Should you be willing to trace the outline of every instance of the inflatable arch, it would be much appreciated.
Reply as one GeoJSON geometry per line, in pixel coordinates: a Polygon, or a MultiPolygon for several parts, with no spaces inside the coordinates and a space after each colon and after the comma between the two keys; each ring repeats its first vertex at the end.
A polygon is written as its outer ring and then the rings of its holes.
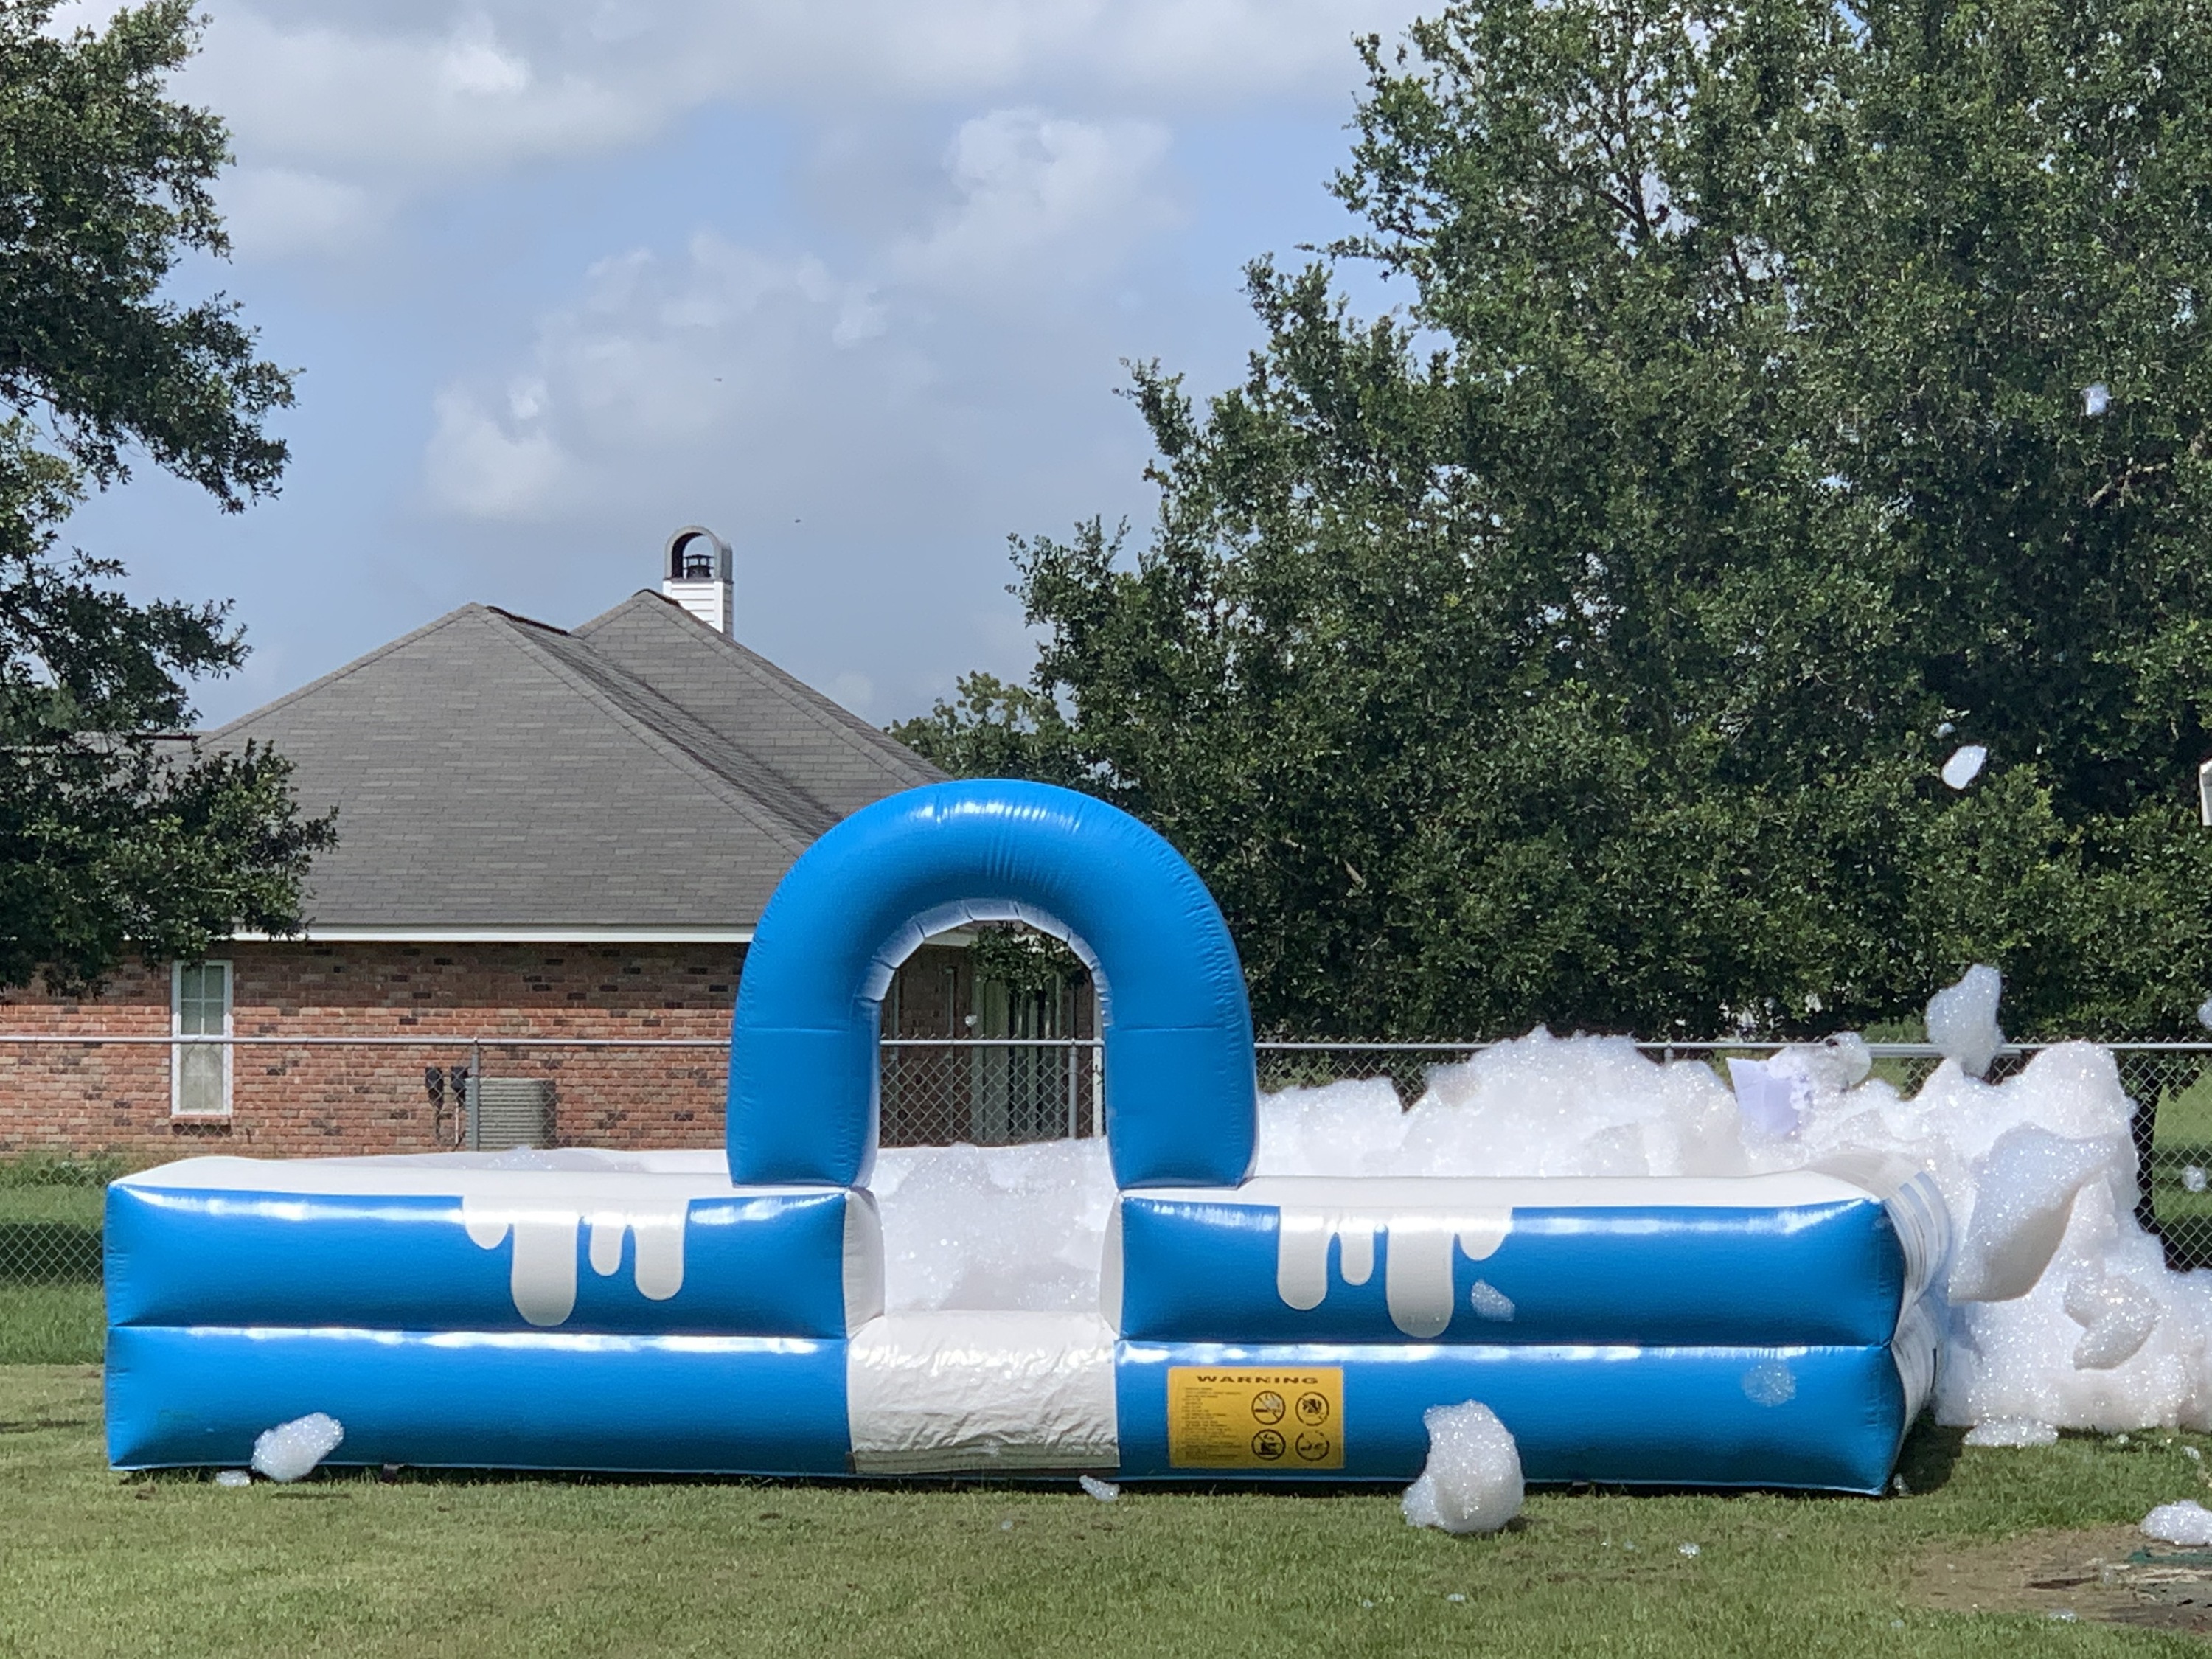
{"type": "Polygon", "coordinates": [[[1104,1121],[1115,1174],[1121,1187],[1237,1184],[1249,1172],[1256,1132],[1253,1031],[1239,960],[1217,904],[1189,865],[1157,833],[1115,807],[1053,786],[992,781],[926,786],[872,804],[831,829],[793,866],[769,902],[749,951],[734,1018],[727,1120],[732,1181],[865,1185],[876,1141],[879,1005],[896,969],[926,937],[973,921],[1019,921],[1066,942],[1085,959],[1100,988],[1104,1059],[1104,1121]]]}
{"type": "Polygon", "coordinates": [[[1045,786],[980,781],[934,786],[884,800],[839,824],[794,866],[762,920],[735,1010],[726,1152],[556,1152],[293,1160],[192,1158],[115,1182],[106,1222],[108,1449],[118,1468],[242,1463],[261,1430],[318,1411],[345,1425],[336,1462],[810,1475],[1095,1470],[1128,1478],[1407,1481],[1425,1460],[1426,1408],[1477,1398],[1512,1430],[1530,1480],[1879,1490],[1934,1382],[1948,1220],[1925,1174],[1869,1164],[1730,1179],[1292,1179],[1252,1176],[1256,1119],[1250,1022],[1234,948],[1204,884],[1160,836],[1107,805],[1045,786]],[[884,1310],[883,1224],[867,1182],[875,1137],[877,1009],[893,968],[930,931],[977,919],[1019,919],[1068,938],[1094,965],[1105,1001],[1106,1124],[1115,1182],[1095,1311],[884,1310]]]}

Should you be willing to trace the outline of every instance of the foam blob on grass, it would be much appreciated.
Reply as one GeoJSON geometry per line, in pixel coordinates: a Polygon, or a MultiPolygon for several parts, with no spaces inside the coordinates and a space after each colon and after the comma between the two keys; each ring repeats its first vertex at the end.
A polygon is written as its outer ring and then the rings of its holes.
{"type": "Polygon", "coordinates": [[[2200,1547],[2212,1545],[2212,1513],[2194,1500],[2183,1500],[2154,1507],[2140,1523],[2140,1529],[2145,1536],[2170,1544],[2200,1547]]]}
{"type": "Polygon", "coordinates": [[[289,1483],[302,1479],[334,1451],[343,1438],[343,1426],[326,1413],[314,1413],[266,1430],[257,1439],[252,1458],[252,1468],[275,1482],[289,1483]]]}
{"type": "Polygon", "coordinates": [[[2059,1436],[2057,1427],[2024,1418],[1990,1418],[1973,1426],[1965,1437],[1966,1445],[1994,1448],[2036,1448],[2055,1444],[2059,1436]]]}
{"type": "Polygon", "coordinates": [[[1422,1473],[1403,1494],[1401,1507],[1408,1523],[1460,1534],[1496,1532],[1520,1514],[1525,1495],[1522,1471],[1514,1437],[1487,1406],[1474,1401],[1429,1408],[1423,1418],[1430,1437],[1430,1454],[1422,1473]]]}

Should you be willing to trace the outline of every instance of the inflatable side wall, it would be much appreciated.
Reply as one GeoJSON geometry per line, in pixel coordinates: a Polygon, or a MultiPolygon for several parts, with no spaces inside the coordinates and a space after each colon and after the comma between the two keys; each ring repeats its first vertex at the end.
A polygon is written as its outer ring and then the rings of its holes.
{"type": "Polygon", "coordinates": [[[882,1314],[883,1246],[874,1199],[862,1189],[811,1187],[732,1188],[718,1155],[572,1152],[309,1160],[191,1159],[112,1183],[106,1204],[107,1420],[110,1460],[120,1467],[244,1463],[260,1430],[311,1411],[328,1412],[347,1429],[339,1462],[449,1466],[836,1474],[849,1468],[844,1390],[847,1337],[882,1314]]]}
{"type": "Polygon", "coordinates": [[[779,888],[748,954],[733,1024],[727,1154],[550,1152],[313,1160],[191,1159],[114,1183],[107,1201],[109,1455],[121,1468],[242,1463],[262,1429],[319,1410],[345,1425],[337,1462],[808,1475],[1097,1470],[1133,1479],[1407,1481],[1425,1461],[1427,1407],[1479,1398],[1514,1431],[1531,1480],[1880,1490],[1934,1381],[1947,1222],[1929,1180],[1910,1170],[1843,1168],[1736,1180],[1256,1180],[1252,1031],[1235,950],[1204,884],[1159,836],[1106,805],[1043,785],[966,781],[912,791],[858,812],[809,849],[779,888]],[[1107,1134],[1118,1185],[1095,1313],[884,1312],[882,1225],[866,1184],[875,1145],[878,1007],[896,963],[932,931],[984,919],[1020,919],[1070,939],[1094,966],[1102,990],[1107,1134]]]}
{"type": "Polygon", "coordinates": [[[1948,1246],[1931,1182],[1908,1170],[1895,1186],[1811,1171],[1725,1180],[1256,1180],[1231,1190],[1123,1194],[1109,1231],[1104,1304],[1121,1335],[1121,1468],[1133,1475],[1175,1475],[1200,1466],[1247,1473],[1325,1469],[1346,1477],[1406,1478],[1426,1452],[1421,1416],[1428,1406],[1480,1399],[1515,1432],[1528,1478],[1541,1481],[1790,1486],[1878,1492],[1888,1480],[1904,1432],[1931,1392],[1940,1327],[1927,1292],[1948,1246]]]}

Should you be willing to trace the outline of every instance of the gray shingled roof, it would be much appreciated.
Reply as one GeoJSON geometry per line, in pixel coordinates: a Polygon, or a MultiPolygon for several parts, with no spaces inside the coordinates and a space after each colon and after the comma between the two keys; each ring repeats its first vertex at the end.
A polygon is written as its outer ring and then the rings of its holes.
{"type": "Polygon", "coordinates": [[[315,860],[307,910],[312,931],[579,928],[587,936],[642,930],[750,928],[790,862],[828,826],[872,799],[944,775],[918,757],[751,652],[653,593],[643,592],[569,633],[482,605],[468,605],[205,736],[210,747],[264,742],[290,758],[303,811],[338,810],[339,847],[315,860]]]}

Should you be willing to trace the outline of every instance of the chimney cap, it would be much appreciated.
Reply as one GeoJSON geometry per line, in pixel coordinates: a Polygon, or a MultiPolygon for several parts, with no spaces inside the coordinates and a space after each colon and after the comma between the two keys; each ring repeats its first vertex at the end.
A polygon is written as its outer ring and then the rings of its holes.
{"type": "Polygon", "coordinates": [[[729,544],[704,526],[690,525],[677,530],[667,540],[664,566],[665,580],[673,582],[702,580],[728,582],[731,579],[732,551],[729,544]]]}

